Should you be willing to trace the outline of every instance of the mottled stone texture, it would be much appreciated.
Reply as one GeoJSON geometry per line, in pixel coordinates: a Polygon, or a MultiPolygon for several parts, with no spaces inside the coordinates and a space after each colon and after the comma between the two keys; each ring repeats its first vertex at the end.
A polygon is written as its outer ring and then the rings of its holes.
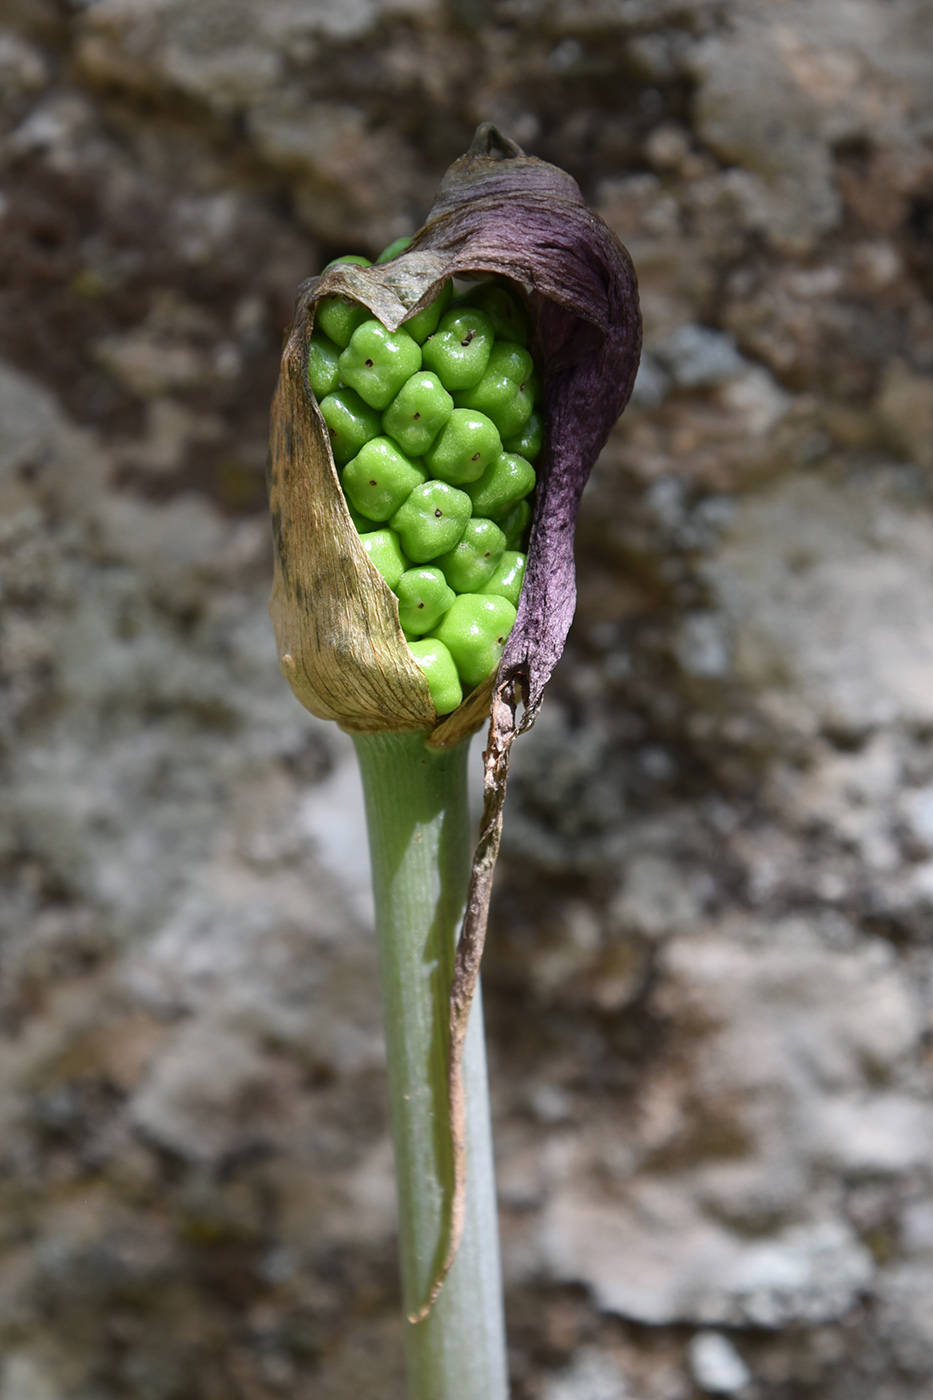
{"type": "Polygon", "coordinates": [[[422,221],[441,173],[484,118],[572,173],[631,250],[641,276],[647,351],[632,407],[608,444],[583,502],[578,617],[536,729],[518,744],[486,971],[515,1400],[929,1400],[933,1393],[933,1111],[930,1051],[933,957],[933,6],[929,0],[103,0],[7,0],[0,18],[0,536],[3,798],[0,807],[0,1400],[400,1400],[403,1392],[382,1049],[359,796],[346,741],[302,712],[279,677],[266,607],[272,569],[262,487],[269,401],[295,286],[338,251],[375,252],[422,221]]]}

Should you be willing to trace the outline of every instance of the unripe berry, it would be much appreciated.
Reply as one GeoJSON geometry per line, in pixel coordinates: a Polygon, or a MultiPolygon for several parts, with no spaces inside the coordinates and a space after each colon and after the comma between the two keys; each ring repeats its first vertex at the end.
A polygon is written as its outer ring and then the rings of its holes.
{"type": "Polygon", "coordinates": [[[527,314],[518,297],[506,288],[496,282],[485,282],[459,299],[462,304],[469,305],[483,312],[488,317],[498,341],[510,341],[522,346],[526,345],[529,332],[527,314]]]}
{"type": "Polygon", "coordinates": [[[534,469],[526,459],[513,452],[503,452],[487,467],[482,476],[475,481],[467,483],[462,487],[472,500],[474,514],[499,521],[511,508],[534,490],[536,479],[534,469]]]}
{"type": "Polygon", "coordinates": [[[388,245],[378,256],[376,260],[377,265],[394,260],[398,256],[405,251],[411,242],[411,237],[400,237],[388,245]]]}
{"type": "Polygon", "coordinates": [[[346,494],[354,506],[368,518],[379,521],[388,520],[406,500],[414,488],[424,482],[427,474],[401,454],[395,445],[388,437],[377,437],[368,441],[357,455],[345,468],[342,475],[342,483],[346,494]]]}
{"type": "Polygon", "coordinates": [[[501,559],[506,547],[505,535],[490,519],[472,518],[467,524],[461,539],[453,549],[439,558],[437,564],[444,574],[450,586],[458,593],[479,592],[481,588],[492,576],[501,559]]]}
{"type": "Polygon", "coordinates": [[[506,599],[497,595],[464,593],[458,596],[432,635],[445,644],[451,652],[462,680],[469,688],[479,685],[499,663],[504,645],[516,618],[516,608],[506,599]]]}
{"type": "Polygon", "coordinates": [[[319,407],[328,429],[334,459],[338,466],[346,463],[358,453],[367,441],[379,435],[381,428],[381,420],[379,414],[363,401],[354,390],[344,387],[340,387],[320,401],[319,407]]]}
{"type": "Polygon", "coordinates": [[[531,413],[522,429],[517,433],[504,439],[503,446],[506,451],[521,455],[531,462],[535,461],[543,446],[544,428],[543,418],[540,412],[535,409],[531,413]]]}
{"type": "Polygon", "coordinates": [[[526,533],[531,521],[532,513],[530,503],[526,500],[522,500],[510,509],[498,522],[506,538],[508,550],[523,549],[526,533]]]}
{"type": "Polygon", "coordinates": [[[398,537],[393,530],[387,528],[360,535],[360,541],[372,562],[382,575],[389,587],[394,589],[409,566],[409,561],[404,557],[398,537]]]}
{"type": "Polygon", "coordinates": [[[370,313],[366,307],[341,296],[324,297],[317,305],[315,320],[315,329],[319,329],[342,349],[347,346],[354,331],[370,317],[370,313]]]}
{"type": "Polygon", "coordinates": [[[385,412],[382,419],[383,431],[392,437],[406,453],[412,456],[423,456],[449,419],[454,406],[453,400],[441,384],[437,376],[429,372],[419,371],[408,379],[385,412]]]}
{"type": "Polygon", "coordinates": [[[402,323],[402,328],[422,346],[427,337],[433,334],[437,328],[443,314],[452,300],[453,294],[453,285],[451,281],[447,281],[435,299],[419,312],[402,323]]]}
{"type": "Polygon", "coordinates": [[[493,575],[478,591],[484,594],[494,594],[504,597],[517,609],[519,597],[524,579],[526,566],[526,554],[511,550],[504,553],[493,575]]]}
{"type": "Polygon", "coordinates": [[[456,664],[448,648],[436,638],[420,640],[409,640],[409,648],[425,675],[433,704],[438,714],[451,713],[462,701],[462,689],[456,664]]]}
{"type": "Polygon", "coordinates": [[[455,594],[439,568],[428,564],[405,571],[395,588],[399,601],[399,619],[405,632],[418,636],[433,629],[454,602],[455,594]]]}
{"type": "Polygon", "coordinates": [[[379,529],[380,522],[374,521],[364,515],[355,508],[349,498],[346,498],[346,505],[352,521],[356,529],[360,535],[373,532],[379,529]]]}
{"type": "Polygon", "coordinates": [[[322,332],[316,331],[309,342],[308,365],[308,377],[313,393],[319,401],[338,387],[339,381],[337,362],[341,352],[339,347],[322,332]]]}
{"type": "Polygon", "coordinates": [[[454,409],[432,446],[425,454],[425,463],[431,474],[453,485],[458,485],[476,480],[482,475],[486,468],[501,452],[501,438],[493,422],[480,412],[468,409],[454,409]]]}
{"type": "Polygon", "coordinates": [[[468,388],[477,383],[486,369],[494,341],[494,334],[491,324],[481,312],[468,308],[458,308],[450,311],[441,318],[437,330],[426,339],[422,348],[424,367],[436,373],[446,389],[453,391],[468,388]]]}
{"type": "Polygon", "coordinates": [[[529,353],[517,345],[506,342],[497,342],[493,347],[486,370],[476,385],[469,389],[456,392],[455,399],[457,406],[479,410],[492,420],[503,437],[516,434],[523,428],[533,409],[533,393],[530,383],[533,376],[533,364],[529,353]]]}
{"type": "Polygon", "coordinates": [[[407,379],[421,367],[421,352],[418,346],[405,331],[391,332],[377,320],[371,318],[359,326],[353,333],[349,343],[339,358],[338,369],[341,380],[357,391],[370,406],[381,411],[386,409],[407,379]]]}
{"type": "Polygon", "coordinates": [[[405,553],[416,563],[426,563],[449,551],[461,538],[471,514],[470,498],[464,493],[441,481],[431,481],[416,487],[391,519],[391,523],[401,536],[405,553]]]}

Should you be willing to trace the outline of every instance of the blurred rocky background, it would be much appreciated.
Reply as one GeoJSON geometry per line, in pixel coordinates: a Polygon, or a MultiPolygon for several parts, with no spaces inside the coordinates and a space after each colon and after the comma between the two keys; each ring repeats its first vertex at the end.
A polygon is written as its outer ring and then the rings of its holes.
{"type": "Polygon", "coordinates": [[[933,4],[926,0],[1,0],[0,22],[0,441],[3,620],[2,960],[0,964],[0,1400],[401,1400],[391,1162],[361,807],[346,738],[302,712],[279,677],[266,606],[271,570],[263,484],[268,405],[296,284],[342,250],[371,254],[421,223],[440,175],[485,118],[571,173],[632,251],[641,278],[647,347],[634,401],[596,470],[580,522],[578,619],[536,730],[518,745],[486,972],[514,1400],[926,1400],[933,1395],[933,518],[933,4]]]}

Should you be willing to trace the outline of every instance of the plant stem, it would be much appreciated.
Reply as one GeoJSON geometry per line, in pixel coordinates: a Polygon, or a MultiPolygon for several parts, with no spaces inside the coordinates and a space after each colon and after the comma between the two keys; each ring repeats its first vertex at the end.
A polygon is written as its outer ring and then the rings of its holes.
{"type": "MultiPolygon", "coordinates": [[[[446,1251],[447,1218],[453,1183],[447,1089],[449,994],[457,934],[465,903],[473,843],[467,803],[467,740],[448,750],[431,749],[420,734],[354,734],[363,779],[376,909],[376,924],[386,1023],[389,1093],[399,1203],[402,1292],[406,1318],[419,1312],[446,1251]]],[[[455,1262],[426,1321],[405,1324],[409,1400],[506,1400],[508,1394],[497,1218],[481,999],[477,994],[471,1013],[463,1069],[467,1101],[468,1196],[464,1234],[455,1262]]]]}

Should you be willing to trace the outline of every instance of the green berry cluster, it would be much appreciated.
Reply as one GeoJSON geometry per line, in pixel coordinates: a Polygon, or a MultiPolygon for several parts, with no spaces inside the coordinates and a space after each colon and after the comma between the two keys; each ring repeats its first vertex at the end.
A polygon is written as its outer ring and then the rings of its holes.
{"type": "MultiPolygon", "coordinates": [[[[535,472],[532,464],[542,447],[543,428],[525,310],[516,294],[500,282],[488,281],[457,297],[449,281],[434,301],[392,333],[363,306],[337,295],[319,301],[308,359],[309,380],[327,427],[349,510],[370,559],[398,598],[400,622],[413,656],[425,674],[436,712],[446,715],[497,666],[514,621],[524,574],[535,472]]],[[[381,254],[380,263],[404,251],[402,239],[381,254]]],[[[335,261],[368,265],[366,258],[349,256],[335,261]]]]}

